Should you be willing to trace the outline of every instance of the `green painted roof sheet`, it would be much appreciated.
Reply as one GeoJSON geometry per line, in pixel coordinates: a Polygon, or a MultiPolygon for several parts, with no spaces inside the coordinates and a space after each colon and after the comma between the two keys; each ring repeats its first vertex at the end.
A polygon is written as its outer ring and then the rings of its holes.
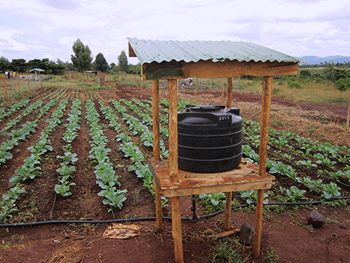
{"type": "Polygon", "coordinates": [[[291,62],[296,63],[300,61],[296,58],[285,54],[256,44],[244,42],[222,41],[176,41],[170,40],[166,41],[152,40],[145,40],[134,38],[128,38],[129,43],[141,64],[155,62],[159,63],[164,62],[169,62],[173,60],[178,62],[182,61],[187,62],[197,62],[200,60],[218,62],[226,60],[236,60],[240,62],[247,62],[252,61],[259,62],[291,62]]]}

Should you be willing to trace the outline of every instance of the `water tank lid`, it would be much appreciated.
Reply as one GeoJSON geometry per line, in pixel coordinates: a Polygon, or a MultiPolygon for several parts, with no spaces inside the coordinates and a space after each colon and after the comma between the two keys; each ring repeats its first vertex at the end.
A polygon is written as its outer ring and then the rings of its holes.
{"type": "Polygon", "coordinates": [[[208,112],[219,111],[224,108],[225,108],[225,106],[219,105],[198,105],[194,107],[190,107],[191,112],[192,111],[199,112],[208,112]]]}

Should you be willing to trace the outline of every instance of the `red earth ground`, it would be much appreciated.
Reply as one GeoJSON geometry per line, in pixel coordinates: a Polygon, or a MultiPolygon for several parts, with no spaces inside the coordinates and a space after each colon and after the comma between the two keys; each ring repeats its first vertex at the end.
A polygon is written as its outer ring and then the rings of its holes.
{"type": "MultiPolygon", "coordinates": [[[[57,180],[56,169],[60,166],[56,155],[62,155],[64,125],[60,125],[51,137],[54,151],[44,156],[41,178],[29,183],[29,190],[18,203],[19,211],[9,222],[28,222],[58,220],[104,220],[155,217],[155,206],[152,196],[135,175],[127,171],[128,161],[118,149],[120,144],[115,141],[116,132],[108,127],[108,122],[101,118],[103,130],[109,141],[108,146],[111,150],[110,159],[115,166],[123,189],[128,189],[127,200],[121,210],[114,210],[113,214],[108,212],[108,207],[102,204],[102,197],[98,196],[99,188],[95,183],[94,170],[89,158],[89,127],[84,117],[85,113],[84,105],[87,99],[93,100],[99,112],[98,100],[102,100],[107,106],[111,106],[109,99],[117,100],[124,98],[150,99],[150,90],[145,88],[131,88],[127,86],[118,86],[112,89],[89,91],[78,90],[78,96],[82,103],[82,113],[81,128],[72,146],[74,152],[78,154],[79,161],[73,179],[76,184],[72,189],[72,197],[55,197],[54,186],[57,180]]],[[[0,262],[174,262],[173,242],[171,232],[171,222],[164,220],[164,231],[158,232],[153,221],[124,222],[125,225],[135,224],[141,227],[138,236],[122,240],[102,237],[109,224],[105,223],[95,224],[54,224],[20,227],[0,227],[0,262]]],[[[264,215],[261,257],[253,258],[251,246],[245,246],[240,251],[245,255],[247,262],[275,262],[273,255],[277,255],[280,262],[349,262],[350,248],[350,216],[348,207],[313,206],[296,209],[290,208],[282,213],[269,211],[264,215]],[[329,219],[323,228],[316,229],[307,224],[306,217],[311,210],[316,210],[329,219]]],[[[207,219],[187,220],[182,222],[184,258],[185,262],[212,262],[212,248],[221,241],[209,236],[223,231],[223,213],[207,219]]],[[[0,186],[0,193],[8,192],[8,181],[23,161],[30,153],[27,148],[35,142],[46,125],[46,119],[55,111],[55,106],[39,123],[36,132],[13,149],[14,158],[0,168],[1,179],[0,186]]],[[[233,211],[232,229],[238,229],[245,221],[254,226],[255,215],[254,209],[233,211]]],[[[191,197],[183,197],[181,201],[182,217],[191,217],[191,197]]],[[[246,101],[259,105],[260,101],[258,97],[252,100],[250,96],[242,95],[240,100],[238,95],[233,99],[243,105],[246,101]]],[[[203,103],[214,103],[218,94],[201,94],[203,103]]],[[[48,93],[39,91],[31,96],[32,102],[44,98],[48,93]]],[[[259,115],[255,110],[251,115],[249,109],[243,109],[246,118],[257,119],[259,115]]],[[[60,99],[67,97],[74,98],[76,91],[68,90],[60,99]]],[[[15,126],[20,127],[24,122],[35,118],[34,112],[15,126]]],[[[235,234],[225,239],[233,244],[239,235],[235,234]]],[[[164,216],[169,216],[171,203],[163,211],[164,216]]],[[[332,141],[335,134],[329,131],[327,139],[332,141]]],[[[280,103],[287,107],[296,107],[285,101],[280,103]]],[[[142,149],[149,158],[152,153],[148,149],[142,149]]],[[[184,94],[180,92],[180,98],[193,96],[190,94],[184,94]]],[[[9,120],[0,124],[2,130],[9,120]]],[[[69,109],[63,118],[65,125],[69,109]]],[[[200,208],[197,215],[204,215],[200,208]]],[[[8,138],[2,135],[1,142],[8,138]]],[[[51,97],[44,99],[45,104],[51,97]]],[[[303,129],[296,132],[303,134],[303,129]]],[[[16,118],[15,113],[10,119],[16,118]]],[[[251,108],[253,104],[246,104],[251,108]]],[[[46,90],[52,92],[56,90],[46,90]]]]}

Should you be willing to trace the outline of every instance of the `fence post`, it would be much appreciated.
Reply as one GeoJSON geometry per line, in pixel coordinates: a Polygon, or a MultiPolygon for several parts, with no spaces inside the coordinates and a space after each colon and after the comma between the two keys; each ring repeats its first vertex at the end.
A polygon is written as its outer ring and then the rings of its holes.
{"type": "Polygon", "coordinates": [[[8,103],[9,101],[9,100],[7,88],[6,79],[4,79],[4,83],[5,89],[6,99],[8,103]]]}
{"type": "Polygon", "coordinates": [[[27,79],[29,92],[31,92],[30,84],[30,80],[28,75],[27,74],[27,79]]]}
{"type": "Polygon", "coordinates": [[[346,144],[349,130],[350,122],[350,100],[349,98],[348,110],[347,114],[346,125],[345,132],[343,140],[343,146],[347,145],[346,144]]]}
{"type": "Polygon", "coordinates": [[[21,92],[21,88],[20,79],[18,76],[18,88],[20,94],[21,92]]]}
{"type": "Polygon", "coordinates": [[[71,89],[72,87],[72,82],[71,71],[69,74],[70,83],[71,89]]]}
{"type": "Polygon", "coordinates": [[[40,74],[40,80],[41,88],[43,88],[42,80],[42,76],[40,74]]]}

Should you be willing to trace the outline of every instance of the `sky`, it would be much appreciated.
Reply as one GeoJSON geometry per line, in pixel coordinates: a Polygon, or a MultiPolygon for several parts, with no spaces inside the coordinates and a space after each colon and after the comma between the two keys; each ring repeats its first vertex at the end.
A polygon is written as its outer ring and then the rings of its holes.
{"type": "MultiPolygon", "coordinates": [[[[297,57],[306,56],[317,56],[321,57],[337,55],[350,56],[350,0],[220,0],[113,0],[0,0],[0,55],[10,60],[22,58],[26,60],[48,58],[53,61],[61,60],[71,62],[72,46],[78,38],[91,49],[94,60],[98,53],[102,53],[108,62],[118,64],[118,56],[123,49],[128,54],[128,46],[127,37],[157,40],[209,40],[216,41],[223,40],[251,42],[297,57]]],[[[138,63],[137,58],[128,58],[130,64],[138,63]]]]}

